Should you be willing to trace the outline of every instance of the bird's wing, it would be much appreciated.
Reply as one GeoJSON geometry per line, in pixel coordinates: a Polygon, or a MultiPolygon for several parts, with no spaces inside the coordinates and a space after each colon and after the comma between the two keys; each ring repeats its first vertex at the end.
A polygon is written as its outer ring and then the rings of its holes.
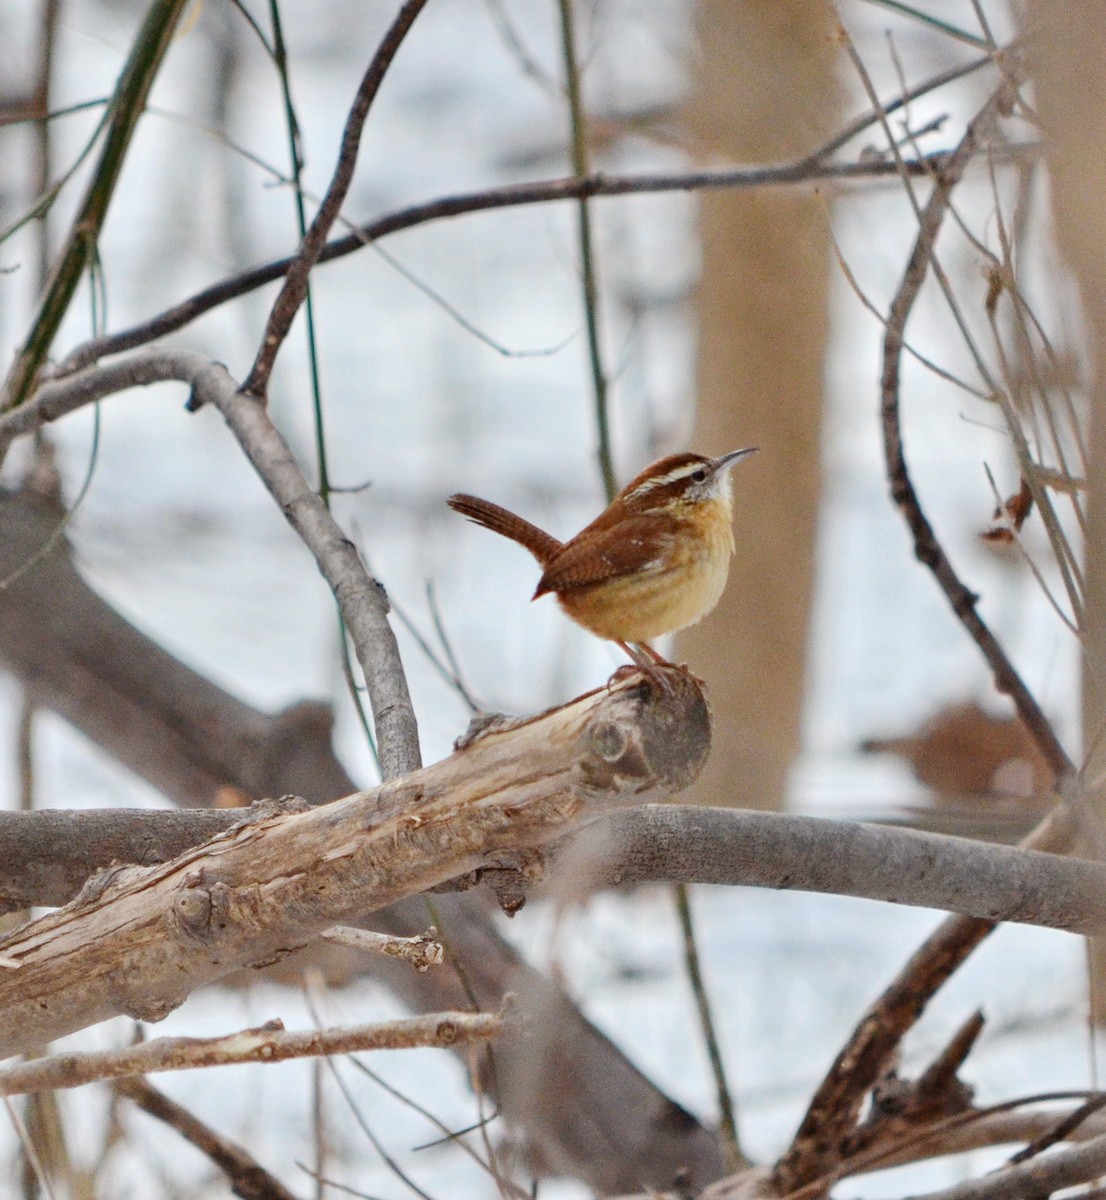
{"type": "Polygon", "coordinates": [[[535,592],[534,599],[550,592],[559,593],[579,587],[583,587],[626,575],[661,568],[670,534],[658,535],[656,517],[626,517],[604,529],[589,528],[580,536],[565,544],[548,564],[535,592]]]}

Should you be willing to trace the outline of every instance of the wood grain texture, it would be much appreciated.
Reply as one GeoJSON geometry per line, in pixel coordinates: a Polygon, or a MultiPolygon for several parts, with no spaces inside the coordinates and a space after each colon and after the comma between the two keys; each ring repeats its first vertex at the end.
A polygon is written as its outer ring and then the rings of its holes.
{"type": "Polygon", "coordinates": [[[0,1054],[9,1055],[119,1014],[157,1021],[182,1002],[192,990],[239,967],[265,965],[304,945],[324,929],[437,885],[481,866],[513,863],[574,827],[621,806],[668,796],[694,779],[709,750],[710,722],[705,698],[693,678],[672,670],[670,691],[650,687],[637,672],[535,718],[489,724],[452,757],[376,788],[307,811],[277,811],[236,827],[162,866],[113,869],[94,877],[70,906],[19,929],[0,944],[0,953],[10,965],[0,973],[0,1054]]]}

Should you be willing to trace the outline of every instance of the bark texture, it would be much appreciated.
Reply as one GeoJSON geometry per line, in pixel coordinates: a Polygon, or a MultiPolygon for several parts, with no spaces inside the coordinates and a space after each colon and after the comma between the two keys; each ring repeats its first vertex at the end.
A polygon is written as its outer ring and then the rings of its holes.
{"type": "MultiPolygon", "coordinates": [[[[753,194],[702,194],[700,213],[703,266],[698,298],[699,339],[696,449],[713,454],[757,443],[763,452],[734,472],[736,555],[725,595],[713,614],[680,637],[679,651],[694,666],[708,663],[717,725],[725,732],[690,798],[700,803],[778,809],[785,807],[788,770],[799,747],[820,471],[822,385],[828,329],[829,247],[826,216],[818,196],[763,190],[753,194]]],[[[699,44],[695,92],[684,115],[697,151],[736,162],[783,160],[821,144],[836,119],[838,90],[830,31],[833,10],[815,0],[776,5],[739,0],[704,0],[698,8],[699,44]]]]}
{"type": "Polygon", "coordinates": [[[491,724],[447,760],[363,793],[305,811],[258,817],[158,867],[113,869],[93,879],[72,905],[17,930],[0,944],[8,968],[0,974],[0,1054],[14,1054],[118,1014],[158,1021],[197,987],[242,966],[265,965],[304,945],[323,930],[486,865],[514,865],[579,821],[594,818],[613,807],[669,794],[690,782],[707,755],[710,724],[705,699],[692,678],[672,672],[668,691],[645,684],[637,673],[534,719],[491,724]]]}

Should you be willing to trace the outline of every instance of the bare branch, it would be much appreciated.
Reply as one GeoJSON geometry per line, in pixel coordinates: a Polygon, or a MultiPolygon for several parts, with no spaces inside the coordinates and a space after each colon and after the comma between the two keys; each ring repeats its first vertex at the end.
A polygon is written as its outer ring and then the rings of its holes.
{"type": "Polygon", "coordinates": [[[245,1200],[296,1200],[295,1196],[239,1146],[215,1131],[141,1077],[118,1079],[113,1086],[116,1093],[129,1099],[150,1115],[166,1123],[204,1154],[226,1175],[234,1194],[245,1200]]]}
{"type": "MultiPolygon", "coordinates": [[[[357,789],[332,752],[329,706],[307,700],[272,715],[244,704],[155,645],[83,582],[60,542],[54,552],[0,594],[0,659],[31,692],[37,705],[48,707],[180,806],[197,807],[293,792],[317,803],[347,795],[357,789]]],[[[360,956],[320,943],[268,970],[268,977],[299,981],[307,963],[329,971],[371,973],[413,1010],[427,1012],[477,1007],[494,1011],[506,990],[517,991],[541,1032],[539,1051],[532,1036],[504,1040],[496,1045],[497,1102],[509,1120],[523,1127],[545,1158],[607,1195],[648,1183],[666,1187],[681,1170],[700,1185],[718,1176],[722,1164],[713,1133],[668,1098],[580,1013],[561,987],[527,964],[490,921],[482,895],[437,895],[432,902],[449,934],[450,961],[424,974],[390,958],[360,956]],[[538,1075],[562,1080],[565,1086],[535,1094],[529,1083],[538,1075]]],[[[61,514],[28,492],[0,493],[0,576],[5,576],[39,548],[61,514]]],[[[402,936],[416,936],[427,929],[425,898],[413,897],[372,915],[371,927],[402,936]]],[[[97,863],[86,858],[82,879],[116,859],[146,861],[141,839],[125,853],[111,853],[97,863]]],[[[82,871],[79,853],[68,859],[74,876],[82,871]]],[[[232,824],[245,814],[226,814],[232,824]]],[[[75,895],[74,886],[57,904],[75,895]]]]}
{"type": "Polygon", "coordinates": [[[255,398],[264,398],[276,356],[307,293],[307,280],[323,249],[327,235],[338,216],[352,181],[363,127],[372,104],[401,43],[428,0],[405,0],[365,72],[347,117],[335,170],[331,182],[298,252],[289,265],[282,287],[271,309],[262,343],[252,368],[242,390],[255,398]]]}
{"type": "Polygon", "coordinates": [[[323,940],[370,953],[387,955],[401,959],[409,963],[417,970],[422,972],[443,962],[443,947],[441,942],[436,940],[437,932],[433,926],[424,933],[413,937],[398,937],[353,927],[338,926],[324,932],[323,940]]]}
{"type": "MultiPolygon", "coordinates": [[[[885,328],[881,405],[885,446],[893,499],[903,512],[914,536],[916,556],[932,570],[955,612],[986,657],[999,688],[1012,696],[1019,713],[1059,779],[1067,777],[1074,769],[1050,725],[976,608],[978,598],[961,582],[922,511],[906,467],[899,414],[899,370],[906,323],[932,259],[936,238],[956,184],[1001,111],[1003,96],[996,93],[969,125],[960,144],[937,174],[930,197],[919,215],[920,230],[885,328]]],[[[775,1184],[788,1192],[823,1175],[839,1159],[843,1137],[856,1120],[864,1099],[907,1030],[915,1023],[936,991],[995,926],[991,922],[958,916],[945,922],[918,951],[858,1025],[813,1098],[790,1148],[775,1167],[775,1184]]],[[[1066,848],[1070,832],[1061,819],[1048,819],[1030,836],[1029,844],[1052,850],[1066,848]]]]}
{"type": "Polygon", "coordinates": [[[372,703],[383,774],[386,779],[416,769],[420,764],[417,725],[395,637],[387,619],[388,603],[381,586],[370,577],[352,542],[346,537],[317,493],[311,488],[290,449],[263,408],[243,394],[223,366],[188,350],[137,355],[122,363],[87,370],[41,387],[22,409],[0,417],[0,451],[15,433],[22,433],[113,392],[160,381],[177,380],[191,385],[190,408],[209,403],[220,411],[287,520],[305,542],[334,593],[356,651],[372,703]]]}
{"type": "Polygon", "coordinates": [[[977,611],[978,596],[961,581],[925,515],[911,480],[905,458],[899,406],[902,356],[906,324],[933,258],[937,237],[951,200],[951,194],[970,161],[995,124],[1006,99],[997,93],[971,122],[959,146],[936,176],[932,193],[920,217],[920,229],[901,284],[891,306],[884,336],[881,408],[887,469],[893,499],[902,512],[912,534],[916,557],[930,569],[956,615],[984,655],[999,690],[1009,695],[1026,727],[1059,780],[1071,774],[1075,768],[1048,721],[999,642],[977,611]]]}
{"type": "Polygon", "coordinates": [[[709,718],[705,698],[691,677],[674,669],[666,672],[667,689],[653,689],[634,671],[561,708],[534,718],[489,727],[444,761],[374,789],[306,811],[271,815],[243,824],[161,867],[116,869],[94,879],[70,906],[21,928],[0,943],[0,955],[20,965],[0,972],[0,1055],[14,1053],[121,1013],[152,1021],[165,1016],[196,987],[240,967],[275,962],[329,928],[486,865],[512,866],[521,852],[534,850],[609,809],[669,795],[695,778],[709,749],[709,718]]]}
{"type": "MultiPolygon", "coordinates": [[[[621,812],[557,848],[558,888],[577,890],[651,882],[698,883],[820,892],[945,910],[983,919],[1019,922],[1084,934],[1100,934],[1106,925],[1106,867],[1098,863],[944,835],[837,820],[734,809],[657,805],[621,812]]],[[[6,850],[0,881],[0,911],[67,903],[93,872],[121,862],[148,864],[166,860],[251,817],[251,810],[173,811],[127,810],[0,812],[0,842],[6,850]]],[[[326,933],[329,941],[376,950],[363,930],[326,933]]],[[[424,948],[415,955],[435,953],[427,933],[398,941],[424,948]]]]}
{"type": "Polygon", "coordinates": [[[371,1024],[303,1031],[286,1031],[280,1021],[218,1037],[166,1037],[112,1050],[52,1055],[0,1070],[0,1096],[81,1086],[92,1082],[157,1072],[212,1067],[251,1062],[275,1062],[295,1058],[346,1054],[372,1050],[423,1047],[451,1047],[459,1043],[484,1040],[494,1037],[503,1029],[505,1014],[446,1012],[371,1024]]]}
{"type": "MultiPolygon", "coordinates": [[[[362,225],[350,234],[329,242],[319,255],[318,263],[329,262],[356,252],[389,235],[427,223],[473,213],[588,198],[714,190],[745,190],[764,187],[806,185],[835,180],[843,182],[887,179],[898,175],[896,164],[878,159],[843,163],[805,158],[780,165],[627,176],[594,173],[584,178],[572,177],[516,184],[437,198],[384,216],[362,225]]],[[[216,283],[139,325],[83,343],[66,356],[54,373],[58,376],[87,366],[106,356],[131,350],[184,327],[209,311],[279,279],[289,270],[293,259],[286,256],[216,283]]],[[[942,151],[905,164],[909,172],[923,177],[942,167],[948,154],[942,151]]],[[[1017,152],[1037,150],[1033,147],[1020,147],[1017,152]]]]}
{"type": "Polygon", "coordinates": [[[1039,1200],[1059,1190],[1094,1180],[1106,1173],[1106,1134],[1093,1139],[1082,1145],[1057,1150],[1047,1156],[1004,1168],[978,1179],[968,1180],[949,1188],[926,1194],[916,1200],[1039,1200]]]}
{"type": "Polygon", "coordinates": [[[393,778],[418,768],[421,762],[416,719],[395,636],[387,618],[388,602],[382,587],[368,573],[352,541],[340,529],[323,500],[309,485],[291,450],[264,409],[239,389],[223,367],[208,363],[192,372],[192,408],[208,402],[218,408],[286,519],[308,547],[335,596],[363,672],[372,707],[383,779],[393,778]]]}

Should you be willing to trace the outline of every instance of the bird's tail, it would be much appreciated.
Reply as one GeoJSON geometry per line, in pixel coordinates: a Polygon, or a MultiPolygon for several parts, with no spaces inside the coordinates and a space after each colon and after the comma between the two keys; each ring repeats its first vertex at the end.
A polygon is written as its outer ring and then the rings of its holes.
{"type": "Polygon", "coordinates": [[[536,526],[513,513],[489,501],[468,494],[457,494],[450,497],[447,502],[451,508],[476,523],[522,545],[530,552],[544,569],[562,547],[562,543],[536,526]]]}

